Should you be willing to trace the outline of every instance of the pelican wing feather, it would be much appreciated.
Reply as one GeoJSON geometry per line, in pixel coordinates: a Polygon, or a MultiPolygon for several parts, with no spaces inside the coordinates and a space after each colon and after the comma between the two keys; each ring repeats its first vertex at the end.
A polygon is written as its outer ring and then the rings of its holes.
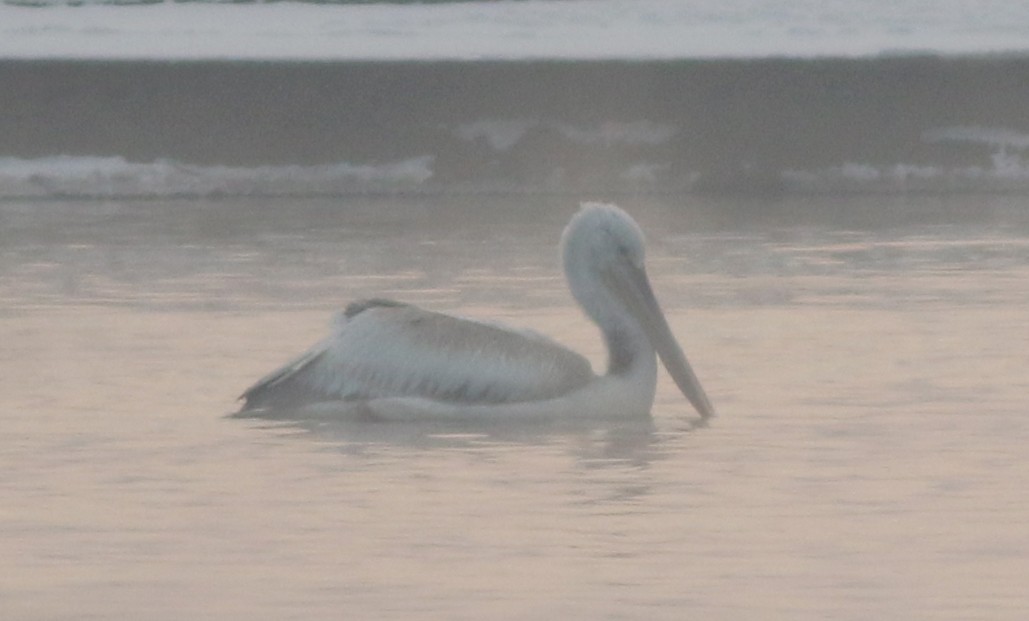
{"type": "Polygon", "coordinates": [[[244,410],[296,407],[320,401],[358,401],[392,397],[419,397],[458,404],[496,404],[556,398],[583,386],[595,378],[588,360],[543,336],[528,331],[516,331],[478,321],[462,319],[386,300],[367,300],[350,305],[336,323],[333,335],[255,384],[243,394],[244,410]]]}

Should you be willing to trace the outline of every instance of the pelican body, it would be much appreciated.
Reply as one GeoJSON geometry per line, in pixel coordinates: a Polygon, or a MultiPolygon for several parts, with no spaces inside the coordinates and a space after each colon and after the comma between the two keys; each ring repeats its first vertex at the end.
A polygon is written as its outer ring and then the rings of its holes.
{"type": "Polygon", "coordinates": [[[360,415],[389,420],[460,418],[515,420],[541,418],[619,418],[649,416],[656,389],[658,356],[683,394],[705,420],[715,412],[672,333],[651,288],[644,267],[644,238],[637,224],[627,213],[612,205],[586,203],[568,224],[560,240],[564,270],[573,297],[601,330],[608,349],[607,373],[598,376],[584,357],[540,334],[442,314],[391,300],[374,299],[351,303],[335,322],[332,335],[244,391],[241,415],[301,410],[360,415]]]}

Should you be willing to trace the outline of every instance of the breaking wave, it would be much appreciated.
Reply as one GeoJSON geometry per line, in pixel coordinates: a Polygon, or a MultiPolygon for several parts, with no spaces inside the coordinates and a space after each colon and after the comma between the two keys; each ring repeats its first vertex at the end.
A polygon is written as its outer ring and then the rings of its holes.
{"type": "MultiPolygon", "coordinates": [[[[0,158],[0,199],[87,198],[156,198],[269,197],[284,196],[301,197],[404,194],[577,192],[581,190],[558,181],[517,183],[513,180],[487,179],[450,184],[434,179],[434,156],[422,156],[379,166],[342,163],[311,166],[265,166],[249,167],[203,166],[165,160],[147,163],[130,162],[121,157],[83,157],[61,156],[35,159],[0,158]]],[[[863,163],[852,163],[811,170],[786,170],[761,174],[744,169],[733,177],[713,177],[697,171],[673,174],[672,163],[630,162],[614,172],[610,182],[624,193],[699,192],[786,193],[793,194],[943,192],[1029,192],[1029,168],[1016,153],[994,157],[994,166],[943,167],[900,164],[885,166],[863,163]]]]}
{"type": "Polygon", "coordinates": [[[1029,133],[1024,114],[1029,58],[954,59],[897,58],[864,60],[765,60],[663,63],[148,63],[0,62],[0,110],[0,198],[107,197],[331,196],[370,194],[553,193],[583,196],[652,193],[736,193],[770,195],[788,193],[1029,192],[1029,133]]]}
{"type": "Polygon", "coordinates": [[[168,160],[145,163],[130,162],[122,157],[89,157],[55,156],[35,159],[0,158],[0,198],[35,198],[70,197],[74,198],[260,196],[308,196],[398,192],[417,188],[432,176],[432,156],[423,156],[381,165],[359,165],[340,163],[312,166],[297,165],[244,167],[194,165],[168,160]]]}

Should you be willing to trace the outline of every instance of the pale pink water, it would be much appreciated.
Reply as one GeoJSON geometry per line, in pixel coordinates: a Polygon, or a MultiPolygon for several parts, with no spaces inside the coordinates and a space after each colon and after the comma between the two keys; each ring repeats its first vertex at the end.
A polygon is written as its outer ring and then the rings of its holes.
{"type": "Polygon", "coordinates": [[[535,328],[602,362],[602,345],[567,296],[557,266],[555,245],[574,201],[477,199],[459,207],[411,199],[279,203],[29,203],[0,205],[0,617],[7,619],[991,619],[1024,619],[1029,610],[1029,230],[1016,198],[825,199],[850,217],[814,219],[778,204],[624,200],[649,235],[653,285],[720,415],[708,428],[692,429],[690,407],[663,375],[651,426],[602,426],[566,429],[297,424],[229,419],[236,395],[254,379],[320,337],[335,310],[351,299],[377,294],[535,328]]]}

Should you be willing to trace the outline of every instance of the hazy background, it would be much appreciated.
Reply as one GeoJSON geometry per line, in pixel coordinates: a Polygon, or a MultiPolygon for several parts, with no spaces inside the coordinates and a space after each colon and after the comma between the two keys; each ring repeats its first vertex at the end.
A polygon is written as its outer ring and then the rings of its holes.
{"type": "Polygon", "coordinates": [[[1029,117],[1029,4],[1008,2],[512,1],[421,4],[7,2],[0,7],[0,615],[12,619],[682,619],[1023,619],[1029,609],[1026,327],[1029,298],[1029,117]],[[567,294],[556,256],[560,231],[581,200],[616,200],[648,234],[648,271],[673,326],[720,416],[697,430],[689,406],[663,375],[650,422],[568,427],[378,425],[229,419],[237,395],[256,379],[323,336],[333,313],[356,298],[381,296],[540,330],[604,366],[603,344],[567,294]]]}

